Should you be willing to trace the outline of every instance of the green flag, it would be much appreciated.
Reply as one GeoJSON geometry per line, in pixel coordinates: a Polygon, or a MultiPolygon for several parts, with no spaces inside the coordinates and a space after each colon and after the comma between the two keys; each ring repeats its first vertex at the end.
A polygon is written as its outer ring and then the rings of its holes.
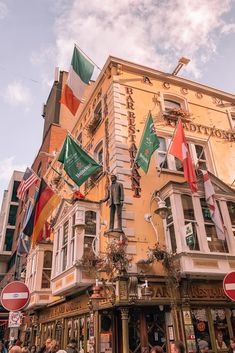
{"type": "Polygon", "coordinates": [[[98,170],[101,166],[86,153],[68,134],[67,136],[60,154],[58,160],[59,161],[64,164],[64,169],[70,178],[79,186],[83,184],[90,176],[98,170]]]}
{"type": "Polygon", "coordinates": [[[151,112],[149,112],[145,127],[140,144],[140,146],[136,156],[135,161],[138,165],[140,167],[144,170],[146,174],[148,170],[151,157],[154,151],[159,148],[160,143],[155,131],[155,129],[151,112]]]}

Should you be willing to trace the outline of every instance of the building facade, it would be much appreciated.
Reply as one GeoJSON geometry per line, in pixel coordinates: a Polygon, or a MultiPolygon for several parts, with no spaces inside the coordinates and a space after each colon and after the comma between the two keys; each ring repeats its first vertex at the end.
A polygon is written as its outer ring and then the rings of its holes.
{"type": "MultiPolygon", "coordinates": [[[[67,346],[69,338],[77,338],[79,352],[95,352],[132,353],[149,352],[153,346],[160,345],[168,351],[172,342],[177,339],[184,340],[188,352],[195,352],[197,343],[202,339],[207,341],[211,350],[217,353],[228,348],[230,338],[234,337],[235,305],[223,292],[222,283],[224,276],[235,268],[235,193],[234,189],[235,167],[235,147],[234,112],[224,107],[235,103],[234,95],[194,82],[122,60],[110,57],[79,110],[71,134],[82,147],[102,165],[102,170],[90,177],[79,190],[85,195],[85,200],[71,199],[71,192],[65,192],[63,201],[53,216],[54,248],[47,249],[45,244],[38,244],[31,252],[28,258],[26,282],[31,288],[32,298],[26,314],[31,317],[29,340],[33,343],[42,344],[48,336],[58,339],[61,347],[67,346]],[[167,153],[179,116],[183,121],[185,133],[194,165],[197,171],[198,191],[193,195],[184,179],[181,162],[167,153]],[[123,185],[125,194],[122,217],[124,235],[108,231],[110,209],[107,204],[98,202],[106,195],[110,174],[115,174],[123,185]],[[134,161],[149,110],[152,114],[160,146],[152,157],[148,173],[144,174],[134,161]],[[200,169],[207,170],[215,191],[215,195],[224,225],[225,240],[221,240],[211,219],[205,196],[200,169]],[[161,199],[166,203],[167,215],[161,219],[159,210],[161,199]],[[169,257],[168,268],[163,260],[165,255],[169,257]],[[42,278],[41,287],[38,286],[37,278],[42,278]],[[186,233],[190,227],[190,238],[186,233]]],[[[66,186],[51,168],[45,174],[46,181],[60,194],[66,186]]],[[[52,165],[54,169],[61,170],[61,164],[54,158],[52,165]]]]}

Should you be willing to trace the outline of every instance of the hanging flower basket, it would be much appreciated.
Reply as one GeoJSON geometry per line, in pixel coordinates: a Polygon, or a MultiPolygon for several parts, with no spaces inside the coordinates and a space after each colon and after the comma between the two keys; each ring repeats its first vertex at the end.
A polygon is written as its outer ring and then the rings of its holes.
{"type": "Polygon", "coordinates": [[[167,251],[165,247],[161,247],[159,243],[157,243],[154,248],[149,250],[148,255],[148,260],[150,263],[156,261],[161,262],[166,273],[168,281],[173,284],[177,286],[179,285],[179,282],[181,277],[180,270],[178,264],[175,260],[176,255],[168,251],[167,251]]]}
{"type": "Polygon", "coordinates": [[[178,118],[182,118],[182,120],[190,120],[191,114],[186,110],[181,108],[177,109],[179,108],[175,108],[167,110],[164,114],[166,116],[168,116],[176,120],[178,120],[178,118]]]}

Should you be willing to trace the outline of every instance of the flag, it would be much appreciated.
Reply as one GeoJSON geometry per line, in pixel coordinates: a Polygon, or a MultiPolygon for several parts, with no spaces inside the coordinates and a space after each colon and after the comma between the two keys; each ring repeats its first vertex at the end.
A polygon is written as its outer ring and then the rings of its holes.
{"type": "Polygon", "coordinates": [[[50,216],[61,200],[61,198],[57,195],[54,192],[46,183],[43,179],[42,179],[39,191],[38,199],[35,205],[35,213],[33,230],[32,235],[32,245],[34,246],[37,242],[45,224],[47,220],[50,216]]]}
{"type": "Polygon", "coordinates": [[[51,236],[51,228],[50,223],[46,221],[44,224],[44,225],[40,233],[39,232],[38,240],[39,242],[43,240],[49,239],[51,236]]]}
{"type": "Polygon", "coordinates": [[[17,197],[22,200],[23,200],[26,192],[31,186],[39,180],[38,176],[34,173],[31,169],[27,168],[25,173],[24,174],[20,184],[17,190],[17,197]]]}
{"type": "Polygon", "coordinates": [[[177,158],[182,162],[183,166],[184,176],[187,181],[192,192],[196,192],[198,190],[195,171],[193,166],[191,157],[190,155],[188,145],[185,136],[181,119],[180,118],[178,125],[176,129],[176,131],[172,144],[170,148],[169,153],[177,158]]]}
{"type": "Polygon", "coordinates": [[[64,169],[70,178],[79,186],[83,184],[88,178],[98,170],[101,166],[86,153],[68,134],[67,136],[60,154],[58,160],[59,161],[64,164],[64,169]]]}
{"type": "Polygon", "coordinates": [[[29,237],[23,233],[21,233],[19,239],[17,247],[17,254],[19,255],[28,254],[30,249],[31,241],[29,237]]]}
{"type": "Polygon", "coordinates": [[[159,148],[160,144],[159,140],[156,134],[156,133],[151,112],[149,112],[144,131],[141,140],[139,149],[137,153],[135,161],[138,165],[140,167],[144,170],[146,174],[148,170],[151,157],[154,151],[159,148]]]}
{"type": "Polygon", "coordinates": [[[64,87],[62,92],[61,101],[62,104],[66,105],[73,115],[75,115],[79,106],[81,102],[86,85],[88,85],[94,69],[94,65],[84,57],[84,56],[75,46],[73,54],[72,60],[68,76],[67,82],[64,87]]]}
{"type": "Polygon", "coordinates": [[[205,193],[206,202],[210,212],[211,218],[216,228],[218,239],[223,240],[225,240],[225,236],[223,223],[221,218],[219,209],[217,203],[215,199],[215,193],[214,188],[209,177],[208,171],[202,170],[201,171],[203,175],[203,178],[205,193]]]}
{"type": "Polygon", "coordinates": [[[29,219],[26,225],[23,230],[23,233],[31,238],[33,247],[39,239],[40,235],[47,220],[50,216],[61,200],[46,183],[43,179],[42,179],[38,195],[33,210],[29,219]]]}

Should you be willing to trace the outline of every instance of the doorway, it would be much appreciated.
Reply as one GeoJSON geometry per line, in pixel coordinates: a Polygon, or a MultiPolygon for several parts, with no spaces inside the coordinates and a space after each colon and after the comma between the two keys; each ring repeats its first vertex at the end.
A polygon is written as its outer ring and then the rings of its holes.
{"type": "Polygon", "coordinates": [[[166,351],[166,333],[165,316],[165,312],[159,310],[158,306],[155,307],[147,308],[137,308],[130,310],[129,315],[129,345],[130,353],[149,353],[151,350],[151,348],[157,345],[162,347],[166,351]]]}

